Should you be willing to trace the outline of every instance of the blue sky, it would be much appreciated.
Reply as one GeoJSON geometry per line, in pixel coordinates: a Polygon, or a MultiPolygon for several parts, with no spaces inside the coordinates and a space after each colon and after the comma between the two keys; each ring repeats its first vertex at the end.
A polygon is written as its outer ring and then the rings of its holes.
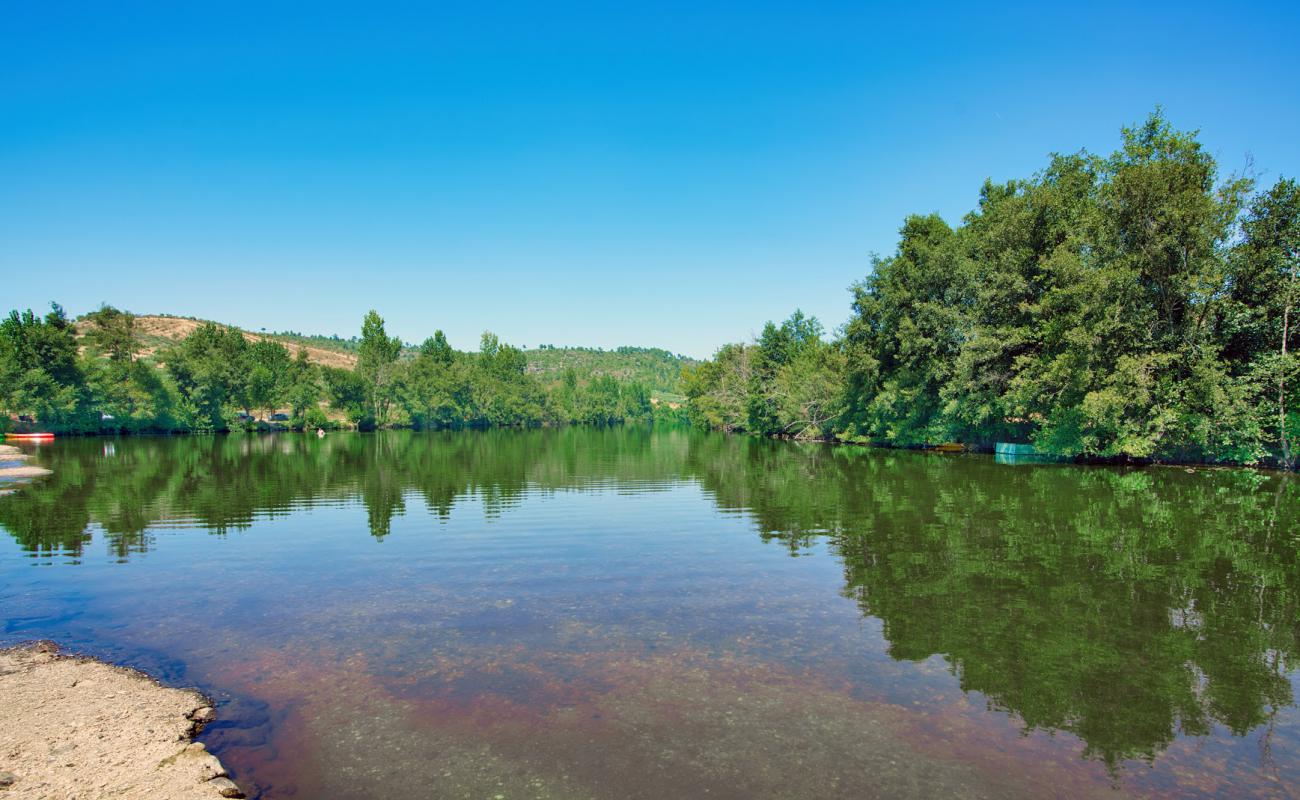
{"type": "Polygon", "coordinates": [[[982,180],[1027,176],[1053,151],[1113,150],[1120,125],[1138,122],[1159,102],[1177,127],[1197,129],[1226,172],[1253,168],[1264,182],[1300,172],[1300,73],[1294,47],[1300,3],[925,5],[919,10],[854,3],[457,4],[11,3],[0,24],[0,306],[42,308],[55,299],[77,314],[107,302],[141,313],[170,312],[265,328],[352,335],[368,307],[380,310],[391,332],[416,342],[441,327],[457,347],[472,348],[485,328],[516,344],[654,345],[701,357],[800,307],[833,329],[848,317],[848,285],[868,273],[871,254],[891,252],[906,213],[938,211],[953,222],[974,205],[982,180]]]}

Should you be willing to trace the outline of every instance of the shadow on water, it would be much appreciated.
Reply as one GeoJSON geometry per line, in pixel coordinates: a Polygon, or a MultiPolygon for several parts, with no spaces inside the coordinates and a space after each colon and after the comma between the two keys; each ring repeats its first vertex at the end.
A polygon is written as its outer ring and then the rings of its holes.
{"type": "MultiPolygon", "coordinates": [[[[416,725],[429,754],[469,771],[507,768],[463,744],[471,739],[518,767],[541,755],[568,765],[567,772],[517,788],[534,796],[607,796],[612,788],[690,792],[665,776],[663,764],[706,764],[704,776],[757,773],[734,761],[772,757],[754,742],[722,736],[725,716],[794,729],[815,716],[822,726],[800,730],[823,747],[882,722],[973,761],[983,758],[974,730],[999,731],[1006,720],[1041,753],[1074,749],[1112,781],[1125,779],[1125,763],[1171,760],[1178,775],[1134,776],[1148,790],[1275,793],[1300,779],[1294,660],[1300,647],[1300,484],[1284,475],[1246,470],[1003,466],[984,456],[943,456],[629,428],[364,435],[158,438],[70,440],[39,452],[54,475],[0,501],[0,523],[16,545],[0,576],[34,565],[86,569],[87,586],[28,576],[23,597],[3,593],[6,638],[51,637],[182,684],[190,680],[235,686],[209,739],[264,787],[313,786],[280,756],[328,769],[308,731],[349,730],[363,741],[398,741],[416,725]],[[222,579],[235,597],[214,603],[216,643],[188,649],[177,643],[204,633],[206,621],[112,623],[116,572],[175,545],[196,557],[168,567],[208,592],[195,535],[242,535],[240,568],[222,579]],[[834,598],[808,609],[809,571],[772,562],[743,540],[670,535],[674,525],[724,531],[737,524],[792,555],[834,560],[843,576],[835,590],[877,628],[849,630],[834,598]],[[427,552],[392,555],[405,537],[469,516],[474,524],[436,539],[461,570],[444,573],[427,552]],[[347,516],[355,508],[367,534],[322,542],[318,563],[297,532],[347,516]],[[392,730],[369,730],[354,713],[358,698],[408,720],[392,730]],[[616,780],[580,755],[592,730],[607,740],[603,756],[622,771],[616,780]],[[698,709],[721,708],[717,691],[748,695],[771,704],[761,713],[729,705],[707,720],[698,709]],[[685,741],[730,741],[730,749],[675,756],[672,729],[685,741]],[[614,504],[545,510],[570,495],[614,504]],[[277,559],[303,562],[319,583],[310,584],[277,559]],[[864,703],[861,718],[840,715],[846,695],[864,703]],[[1187,775],[1227,770],[1250,785],[1187,775]],[[1246,737],[1259,753],[1248,770],[1240,765],[1246,737]],[[661,719],[659,706],[676,698],[684,710],[661,719]],[[565,531],[542,543],[522,529],[565,531]],[[171,652],[204,666],[196,678],[171,652]],[[879,640],[885,660],[869,656],[879,640]]],[[[907,793],[942,791],[970,777],[955,772],[935,785],[899,783],[907,793]]],[[[788,773],[742,785],[751,794],[779,794],[788,773]]],[[[846,784],[802,785],[802,791],[836,794],[856,780],[846,771],[846,784]]],[[[419,781],[453,780],[452,767],[419,781]]],[[[193,617],[204,606],[178,601],[193,617]]]]}

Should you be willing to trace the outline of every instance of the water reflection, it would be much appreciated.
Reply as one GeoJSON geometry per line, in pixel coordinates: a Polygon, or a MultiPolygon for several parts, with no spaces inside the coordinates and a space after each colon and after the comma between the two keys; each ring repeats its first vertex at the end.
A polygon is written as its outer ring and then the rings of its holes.
{"type": "MultiPolygon", "coordinates": [[[[552,492],[644,493],[700,486],[720,512],[743,516],[764,541],[802,556],[826,549],[843,565],[843,594],[879,624],[892,659],[921,667],[940,656],[965,691],[1029,731],[1068,732],[1083,742],[1083,754],[1115,773],[1126,760],[1154,761],[1181,737],[1259,736],[1264,765],[1285,780],[1300,779],[1294,727],[1293,671],[1300,642],[1300,488],[1286,476],[1251,471],[999,466],[992,459],[802,445],[679,431],[569,429],[462,433],[181,438],[63,441],[38,456],[55,474],[0,501],[0,524],[37,564],[78,564],[90,558],[94,532],[101,533],[112,559],[124,561],[166,545],[151,538],[157,528],[197,527],[219,537],[309,509],[360,501],[373,539],[394,537],[396,521],[417,512],[445,522],[468,506],[488,520],[500,519],[552,492]]],[[[528,697],[540,675],[551,694],[572,691],[554,680],[557,672],[582,673],[556,651],[553,630],[580,631],[576,618],[541,627],[539,612],[510,633],[523,642],[535,626],[535,663],[501,667],[506,694],[528,697]]],[[[521,610],[494,605],[454,622],[472,633],[493,629],[497,616],[520,620],[521,610]]],[[[647,614],[650,600],[608,609],[609,616],[647,614]]],[[[803,646],[782,654],[784,665],[819,658],[803,646]]],[[[667,566],[651,565],[652,589],[671,586],[667,566]]],[[[655,653],[635,669],[648,670],[670,656],[655,653]]],[[[776,609],[762,620],[772,632],[782,623],[776,609]]],[[[756,584],[748,601],[762,602],[763,586],[756,584]]],[[[620,676],[633,669],[618,660],[620,676]]]]}

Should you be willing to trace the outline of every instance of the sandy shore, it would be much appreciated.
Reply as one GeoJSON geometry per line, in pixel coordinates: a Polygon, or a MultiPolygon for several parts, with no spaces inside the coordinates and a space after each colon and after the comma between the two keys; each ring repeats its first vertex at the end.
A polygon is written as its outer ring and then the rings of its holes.
{"type": "Polygon", "coordinates": [[[192,737],[216,716],[207,699],[195,691],[165,688],[143,674],[90,659],[60,655],[50,643],[0,650],[0,796],[55,800],[103,798],[198,800],[244,797],[217,759],[192,737]]]}

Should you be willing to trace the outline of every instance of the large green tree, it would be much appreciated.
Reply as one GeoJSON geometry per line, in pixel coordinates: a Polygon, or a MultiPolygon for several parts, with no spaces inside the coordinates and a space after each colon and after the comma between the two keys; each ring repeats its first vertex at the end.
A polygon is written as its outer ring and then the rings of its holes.
{"type": "Polygon", "coordinates": [[[1292,396],[1300,376],[1300,332],[1296,313],[1300,300],[1300,185],[1295,180],[1283,178],[1253,200],[1243,225],[1244,239],[1233,254],[1229,300],[1221,321],[1226,333],[1223,356],[1227,364],[1253,382],[1257,413],[1267,444],[1276,449],[1282,463],[1293,468],[1296,463],[1296,441],[1300,434],[1300,412],[1292,396]]]}
{"type": "Polygon", "coordinates": [[[970,329],[974,285],[972,269],[955,232],[937,215],[909,217],[903,225],[898,253],[887,259],[877,259],[871,276],[854,287],[853,314],[846,329],[849,404],[846,426],[850,436],[908,445],[941,442],[948,436],[940,393],[955,371],[957,358],[970,329]]]}
{"type": "Polygon", "coordinates": [[[133,361],[140,347],[135,328],[135,315],[129,312],[120,310],[110,305],[104,304],[97,310],[85,315],[84,319],[90,323],[89,339],[105,356],[114,361],[133,361]]]}
{"type": "Polygon", "coordinates": [[[289,406],[294,420],[302,420],[307,411],[316,407],[321,397],[321,383],[320,372],[316,365],[311,363],[306,348],[299,347],[293,360],[289,365],[285,382],[285,401],[289,406]]]}
{"type": "Polygon", "coordinates": [[[248,402],[254,407],[265,411],[267,420],[287,398],[291,380],[291,359],[287,348],[278,342],[261,337],[249,347],[248,358],[250,367],[247,379],[248,402]]]}
{"type": "Polygon", "coordinates": [[[367,386],[367,412],[375,425],[383,425],[387,423],[393,396],[393,383],[402,346],[400,338],[387,336],[384,321],[374,309],[366,314],[363,323],[356,370],[367,386]]]}
{"type": "Polygon", "coordinates": [[[161,357],[181,396],[181,417],[188,426],[199,429],[220,430],[227,428],[226,411],[233,408],[249,413],[253,407],[249,392],[249,345],[243,334],[238,330],[207,323],[197,328],[161,357]]]}
{"type": "Polygon", "coordinates": [[[52,303],[50,311],[42,319],[29,310],[22,313],[13,310],[0,324],[0,403],[9,414],[31,417],[40,428],[59,430],[93,430],[98,426],[87,404],[88,398],[83,374],[78,363],[75,327],[58,304],[52,303]]]}
{"type": "Polygon", "coordinates": [[[412,425],[422,428],[448,428],[461,424],[464,418],[464,407],[469,395],[465,365],[448,343],[443,332],[439,330],[422,344],[416,357],[406,365],[399,378],[397,390],[398,401],[412,425]]]}

